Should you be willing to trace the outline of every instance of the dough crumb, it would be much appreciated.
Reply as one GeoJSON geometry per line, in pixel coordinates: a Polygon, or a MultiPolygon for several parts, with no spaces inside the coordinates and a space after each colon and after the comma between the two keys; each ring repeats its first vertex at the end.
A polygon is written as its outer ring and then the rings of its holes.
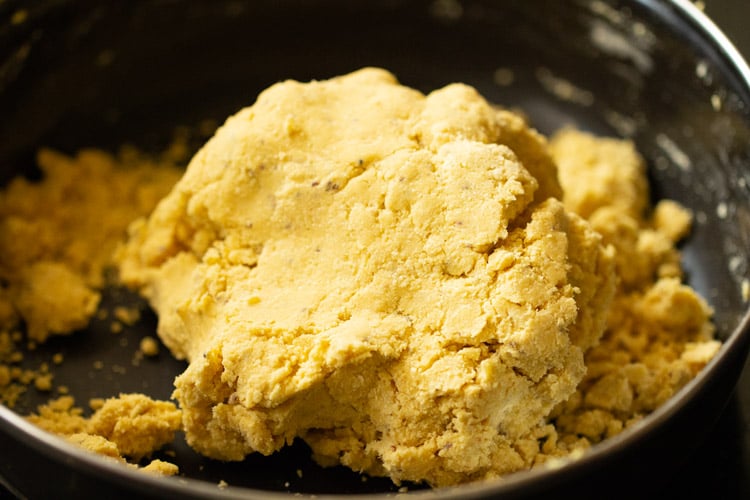
{"type": "Polygon", "coordinates": [[[179,467],[171,462],[164,461],[159,459],[152,460],[148,465],[141,468],[142,471],[154,474],[165,476],[173,476],[179,474],[179,467]]]}
{"type": "MultiPolygon", "coordinates": [[[[74,398],[70,396],[62,396],[38,407],[37,412],[27,417],[30,422],[50,432],[66,437],[69,441],[90,451],[136,464],[143,458],[148,456],[173,440],[176,432],[181,429],[181,413],[173,403],[153,400],[142,394],[122,394],[117,397],[104,400],[92,400],[89,405],[96,409],[90,418],[83,417],[83,409],[75,406],[74,398]]],[[[157,461],[153,461],[144,470],[170,475],[176,473],[175,466],[157,461]]]]}
{"type": "Polygon", "coordinates": [[[47,392],[51,391],[53,387],[52,382],[52,375],[49,373],[40,373],[35,377],[34,382],[35,387],[38,391],[47,392]]]}
{"type": "MultiPolygon", "coordinates": [[[[17,332],[0,331],[0,402],[12,409],[30,386],[40,392],[49,392],[54,390],[54,375],[50,370],[50,363],[42,362],[36,367],[22,366],[25,359],[21,345],[23,337],[17,332]]],[[[56,362],[61,360],[54,354],[51,358],[52,364],[60,364],[56,362]]]]}
{"type": "Polygon", "coordinates": [[[89,401],[89,408],[95,411],[99,409],[104,405],[105,399],[101,398],[91,398],[89,401]]]}
{"type": "Polygon", "coordinates": [[[140,320],[141,315],[140,310],[136,307],[132,307],[116,306],[113,311],[114,317],[123,324],[128,326],[132,326],[140,320]]]}
{"type": "Polygon", "coordinates": [[[140,350],[145,356],[152,357],[157,356],[159,352],[159,345],[157,340],[150,336],[146,336],[141,339],[140,344],[140,350]]]}

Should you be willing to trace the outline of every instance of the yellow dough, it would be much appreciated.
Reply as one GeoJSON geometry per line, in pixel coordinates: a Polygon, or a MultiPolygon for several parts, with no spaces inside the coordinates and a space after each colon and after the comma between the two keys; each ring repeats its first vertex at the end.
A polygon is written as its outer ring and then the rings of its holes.
{"type": "Polygon", "coordinates": [[[13,330],[23,320],[29,341],[40,343],[52,335],[68,334],[77,329],[85,328],[99,305],[101,290],[107,283],[105,270],[112,265],[112,254],[133,219],[148,214],[179,178],[180,171],[171,164],[151,161],[141,157],[118,158],[98,150],[81,150],[73,158],[46,148],[38,153],[38,163],[44,179],[38,183],[21,177],[14,178],[0,193],[0,332],[13,330]]]}
{"type": "Polygon", "coordinates": [[[670,200],[661,200],[650,210],[647,203],[649,197],[645,165],[631,142],[594,136],[567,128],[556,134],[550,142],[550,151],[558,167],[566,207],[586,217],[592,225],[616,251],[617,290],[608,315],[607,326],[601,341],[586,353],[587,373],[573,396],[552,413],[556,432],[562,443],[581,442],[584,447],[617,434],[660,406],[695,376],[717,353],[721,344],[714,337],[714,327],[711,321],[712,309],[693,289],[681,283],[682,271],[679,252],[674,245],[689,233],[692,216],[685,208],[670,200]]]}
{"type": "Polygon", "coordinates": [[[517,441],[540,428],[552,410],[570,397],[585,374],[584,355],[602,336],[615,288],[614,253],[586,221],[562,205],[556,169],[543,138],[512,113],[493,108],[471,87],[455,84],[425,95],[398,84],[389,72],[365,69],[324,82],[281,82],[262,93],[255,104],[231,117],[190,163],[187,172],[149,218],[132,224],[129,241],[119,253],[121,279],[142,291],[159,315],[158,335],[177,357],[188,359],[189,367],[177,378],[175,396],[181,406],[187,441],[199,452],[218,459],[239,460],[251,452],[270,454],[300,436],[311,446],[317,460],[399,480],[423,480],[438,486],[500,475],[530,465],[517,441]]]}
{"type": "MultiPolygon", "coordinates": [[[[175,355],[190,362],[174,393],[181,407],[133,393],[90,403],[96,413],[86,419],[70,395],[53,399],[28,418],[37,425],[112,460],[140,463],[184,427],[190,445],[208,456],[234,461],[254,452],[269,454],[297,438],[305,439],[322,465],[344,464],[358,471],[441,486],[489,478],[571,457],[637,423],[690,381],[719,351],[709,305],[683,281],[678,242],[690,232],[692,213],[669,199],[650,206],[645,164],[632,143],[563,128],[547,142],[518,115],[492,107],[469,86],[451,85],[426,96],[400,85],[384,70],[366,69],[324,82],[282,82],[262,94],[255,105],[234,115],[195,158],[182,179],[149,218],[132,223],[128,242],[118,248],[115,262],[125,283],[140,289],[159,315],[159,335],[175,355]]],[[[22,367],[24,341],[29,347],[86,326],[97,310],[101,288],[113,284],[112,254],[130,221],[148,213],[181,176],[173,161],[187,154],[184,136],[156,161],[127,148],[117,156],[86,149],[70,157],[44,149],[38,154],[42,180],[13,179],[0,194],[0,399],[11,407],[27,387],[51,392],[62,353],[34,370],[22,367]]],[[[139,310],[117,305],[113,333],[138,321],[139,310]]],[[[178,474],[176,465],[154,459],[139,470],[161,474],[178,474]]],[[[137,357],[158,355],[158,342],[148,335],[138,345],[137,357]]]]}
{"type": "MultiPolygon", "coordinates": [[[[74,406],[74,399],[70,396],[62,396],[38,408],[38,412],[26,417],[29,421],[46,430],[62,436],[77,446],[124,463],[126,457],[138,462],[174,439],[175,434],[181,427],[180,411],[170,402],[154,400],[142,394],[120,394],[119,396],[107,399],[89,418],[82,417],[82,409],[74,406]]],[[[178,471],[176,465],[158,460],[152,460],[147,466],[138,469],[165,475],[175,475],[178,471]]]]}

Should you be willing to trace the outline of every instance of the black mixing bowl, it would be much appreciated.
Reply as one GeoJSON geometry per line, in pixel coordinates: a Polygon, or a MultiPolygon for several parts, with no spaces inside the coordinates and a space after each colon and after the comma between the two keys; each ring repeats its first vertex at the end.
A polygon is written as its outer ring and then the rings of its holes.
{"type": "MultiPolygon", "coordinates": [[[[696,216],[694,231],[682,250],[689,281],[714,307],[718,335],[725,343],[717,357],[673,399],[632,429],[597,446],[579,460],[561,467],[515,474],[499,481],[441,490],[409,489],[412,496],[521,498],[567,493],[582,497],[626,497],[643,493],[646,483],[669,476],[683,457],[693,451],[727,402],[747,356],[750,339],[748,296],[750,233],[750,71],[726,38],[688,0],[452,0],[363,2],[342,0],[97,2],[58,0],[17,2],[7,0],[0,5],[0,182],[19,174],[36,176],[33,158],[38,146],[50,146],[69,152],[88,145],[112,150],[126,141],[156,152],[168,143],[175,126],[196,124],[208,118],[220,120],[253,101],[260,90],[281,79],[324,79],[368,65],[388,68],[405,84],[427,91],[454,81],[470,83],[494,103],[522,109],[543,133],[570,124],[593,132],[631,138],[648,160],[654,198],[669,197],[691,208],[696,216]]],[[[302,443],[269,457],[250,457],[243,463],[224,464],[203,459],[178,443],[173,446],[183,477],[158,479],[103,461],[33,427],[9,409],[0,406],[0,478],[9,491],[28,498],[97,497],[268,498],[288,491],[320,495],[392,494],[399,490],[386,480],[362,477],[341,468],[323,469],[311,462],[302,443]],[[221,479],[232,485],[224,490],[216,486],[221,479]]],[[[27,357],[30,364],[62,351],[67,361],[54,372],[78,399],[139,390],[156,397],[169,397],[172,379],[184,366],[163,353],[155,362],[145,361],[137,372],[92,376],[92,361],[129,362],[132,351],[112,344],[105,322],[94,321],[89,328],[65,339],[54,339],[27,357]]],[[[149,316],[123,334],[134,343],[154,330],[155,318],[149,316]]],[[[106,290],[104,303],[143,303],[123,290],[106,290]]],[[[46,399],[30,391],[15,409],[21,414],[46,399]]]]}

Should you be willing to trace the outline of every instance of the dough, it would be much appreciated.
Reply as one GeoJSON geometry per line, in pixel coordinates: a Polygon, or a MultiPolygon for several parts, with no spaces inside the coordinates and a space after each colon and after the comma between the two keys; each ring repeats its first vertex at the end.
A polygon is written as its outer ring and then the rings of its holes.
{"type": "MultiPolygon", "coordinates": [[[[27,417],[28,420],[41,428],[64,437],[70,442],[85,449],[125,463],[125,457],[137,463],[166,444],[172,442],[176,432],[181,428],[181,414],[172,402],[156,401],[142,394],[121,394],[117,397],[109,398],[88,418],[82,417],[82,409],[74,406],[74,399],[70,396],[63,396],[39,407],[38,412],[27,417]]],[[[178,470],[175,465],[159,460],[154,460],[140,470],[167,475],[177,474],[178,470]]]]}
{"type": "Polygon", "coordinates": [[[585,374],[584,353],[600,340],[615,288],[613,252],[586,221],[562,205],[556,169],[543,138],[512,113],[491,107],[473,88],[455,83],[426,96],[398,84],[388,72],[368,68],[332,80],[308,83],[282,82],[261,93],[256,103],[231,117],[191,162],[184,176],[149,218],[132,224],[129,241],[119,252],[121,279],[142,291],[159,315],[158,334],[173,353],[191,364],[176,380],[175,396],[181,407],[187,440],[198,452],[223,460],[240,460],[253,451],[268,455],[300,436],[322,464],[340,463],[360,471],[439,486],[500,475],[529,465],[518,440],[538,430],[555,406],[570,398],[585,374]]]}
{"type": "Polygon", "coordinates": [[[600,138],[569,128],[556,134],[550,142],[550,151],[558,167],[566,207],[586,217],[607,243],[616,249],[615,263],[618,285],[601,342],[586,353],[587,373],[573,396],[552,413],[560,442],[574,443],[582,438],[581,445],[586,446],[617,434],[663,404],[698,373],[719,350],[720,342],[714,338],[714,325],[710,322],[713,311],[695,291],[681,283],[682,271],[677,242],[689,233],[692,217],[688,211],[673,201],[661,199],[652,210],[648,205],[649,194],[644,162],[630,141],[600,138]]]}
{"type": "MultiPolygon", "coordinates": [[[[581,454],[585,449],[634,425],[691,380],[719,350],[708,304],[684,283],[677,243],[690,232],[691,212],[667,199],[650,208],[645,165],[631,143],[563,129],[547,144],[519,115],[489,107],[471,88],[456,84],[426,96],[401,86],[386,72],[369,69],[326,82],[284,82],[263,94],[256,105],[235,115],[194,161],[185,177],[150,219],[133,223],[130,242],[118,252],[122,276],[148,296],[160,315],[160,334],[175,354],[191,361],[175,392],[185,410],[135,394],[98,401],[90,420],[65,395],[42,407],[28,419],[82,447],[118,461],[139,461],[169,441],[185,419],[191,444],[210,456],[234,460],[254,451],[269,453],[297,437],[307,440],[321,464],[343,464],[368,473],[445,485],[491,477],[581,454]]],[[[113,156],[91,149],[70,157],[44,150],[39,156],[42,181],[13,180],[0,197],[0,400],[10,406],[28,386],[51,391],[55,366],[23,370],[21,346],[85,326],[96,307],[114,248],[129,221],[151,209],[179,177],[173,163],[188,153],[182,133],[157,164],[135,152],[113,156]],[[28,335],[18,330],[22,318],[28,335]]],[[[118,305],[113,310],[113,333],[138,321],[139,310],[118,305]]],[[[175,475],[177,466],[155,459],[139,470],[175,475]]],[[[155,339],[144,337],[136,356],[156,354],[155,339]]]]}
{"type": "Polygon", "coordinates": [[[154,163],[140,155],[129,158],[123,154],[120,158],[95,150],[82,150],[74,158],[45,148],[38,154],[38,164],[43,176],[43,182],[34,182],[18,176],[0,194],[0,331],[11,331],[23,320],[29,342],[42,343],[51,335],[67,334],[87,326],[100,301],[100,289],[106,285],[105,270],[111,266],[113,251],[123,237],[129,223],[137,217],[148,214],[179,178],[180,170],[167,162],[154,163]]]}

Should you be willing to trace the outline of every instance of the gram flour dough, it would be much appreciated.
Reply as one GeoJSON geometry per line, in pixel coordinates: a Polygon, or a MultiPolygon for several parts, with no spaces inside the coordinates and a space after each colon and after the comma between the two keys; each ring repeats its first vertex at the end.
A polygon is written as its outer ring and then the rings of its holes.
{"type": "Polygon", "coordinates": [[[131,225],[129,241],[119,253],[121,279],[142,291],[159,315],[158,334],[175,356],[190,361],[187,370],[177,378],[175,396],[181,406],[187,440],[198,452],[221,460],[240,460],[254,451],[267,455],[301,437],[322,464],[340,463],[359,471],[440,486],[500,475],[526,466],[513,441],[541,424],[554,408],[572,395],[585,374],[584,355],[601,337],[615,288],[614,253],[587,221],[562,206],[556,168],[546,149],[546,141],[517,115],[492,107],[473,88],[455,83],[426,95],[401,85],[386,71],[369,68],[326,81],[278,83],[262,93],[255,104],[233,115],[192,160],[184,176],[150,216],[131,225]]]}

